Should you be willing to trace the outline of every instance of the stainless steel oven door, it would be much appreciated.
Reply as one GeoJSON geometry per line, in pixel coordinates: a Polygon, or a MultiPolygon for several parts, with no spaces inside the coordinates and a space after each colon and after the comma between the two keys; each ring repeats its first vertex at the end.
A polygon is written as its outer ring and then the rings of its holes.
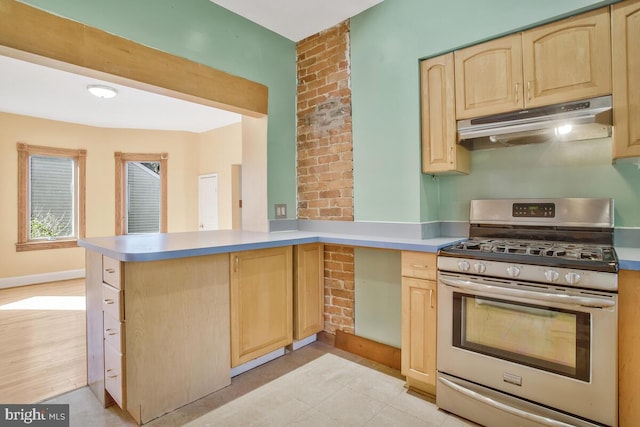
{"type": "Polygon", "coordinates": [[[566,288],[558,286],[496,279],[444,272],[440,272],[438,282],[438,328],[437,367],[439,372],[540,404],[608,425],[617,425],[617,295],[612,293],[566,288]]]}

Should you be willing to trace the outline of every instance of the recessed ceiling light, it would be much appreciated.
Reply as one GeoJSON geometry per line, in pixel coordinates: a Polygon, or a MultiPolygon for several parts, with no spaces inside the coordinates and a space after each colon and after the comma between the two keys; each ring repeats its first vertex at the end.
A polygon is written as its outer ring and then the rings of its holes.
{"type": "Polygon", "coordinates": [[[118,93],[117,90],[111,87],[102,85],[88,85],[87,90],[93,95],[97,97],[106,99],[115,97],[118,93]]]}

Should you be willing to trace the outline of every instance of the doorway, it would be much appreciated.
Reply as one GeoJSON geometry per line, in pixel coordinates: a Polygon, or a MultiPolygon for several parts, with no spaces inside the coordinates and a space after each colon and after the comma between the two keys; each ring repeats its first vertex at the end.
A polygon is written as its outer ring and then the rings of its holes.
{"type": "Polygon", "coordinates": [[[219,221],[218,190],[218,175],[214,172],[213,174],[199,175],[199,183],[198,187],[199,191],[199,231],[215,230],[219,230],[219,221]]]}

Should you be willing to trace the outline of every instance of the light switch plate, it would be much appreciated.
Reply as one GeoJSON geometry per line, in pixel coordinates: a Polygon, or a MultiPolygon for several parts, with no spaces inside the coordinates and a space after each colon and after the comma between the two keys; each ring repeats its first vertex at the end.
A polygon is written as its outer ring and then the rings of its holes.
{"type": "Polygon", "coordinates": [[[275,204],[275,218],[278,219],[283,219],[287,218],[287,205],[285,204],[275,204]]]}

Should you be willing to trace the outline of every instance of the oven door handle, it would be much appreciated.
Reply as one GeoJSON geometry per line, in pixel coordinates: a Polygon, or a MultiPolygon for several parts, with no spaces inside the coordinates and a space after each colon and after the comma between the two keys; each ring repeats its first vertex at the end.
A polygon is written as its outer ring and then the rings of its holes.
{"type": "Polygon", "coordinates": [[[544,426],[555,427],[574,427],[574,424],[569,424],[543,416],[531,413],[508,405],[457,384],[450,380],[439,376],[438,379],[442,384],[470,398],[507,413],[539,424],[544,426]]]}
{"type": "Polygon", "coordinates": [[[529,291],[476,283],[466,280],[458,280],[441,277],[438,280],[447,286],[469,290],[489,293],[498,296],[510,296],[530,299],[547,302],[561,303],[569,305],[573,305],[597,308],[615,307],[615,301],[604,298],[568,295],[529,291]]]}

